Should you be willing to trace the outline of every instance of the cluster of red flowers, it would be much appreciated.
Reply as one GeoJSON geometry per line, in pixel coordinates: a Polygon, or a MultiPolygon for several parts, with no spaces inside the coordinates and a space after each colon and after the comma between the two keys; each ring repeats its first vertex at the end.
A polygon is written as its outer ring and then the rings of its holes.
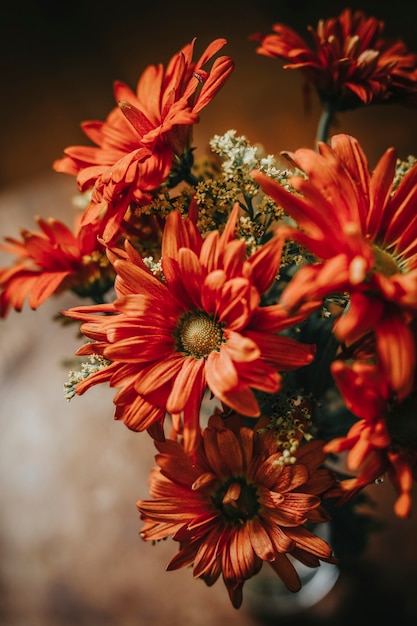
{"type": "Polygon", "coordinates": [[[366,104],[398,101],[404,104],[417,105],[417,54],[409,52],[402,40],[391,41],[383,37],[384,23],[373,17],[368,17],[362,12],[345,9],[339,16],[319,21],[316,29],[308,27],[314,45],[311,49],[298,34],[284,24],[273,24],[273,33],[265,35],[257,33],[253,35],[252,39],[259,42],[258,53],[267,56],[284,60],[284,69],[297,69],[302,73],[308,85],[316,90],[323,104],[341,111],[357,107],[366,104]]]}
{"type": "MultiPolygon", "coordinates": [[[[211,585],[222,575],[234,607],[241,606],[243,585],[267,562],[292,592],[301,588],[294,560],[314,568],[322,562],[337,562],[331,546],[314,533],[314,525],[331,520],[326,501],[344,507],[368,485],[387,473],[398,492],[394,508],[400,518],[411,515],[411,491],[417,476],[416,398],[417,326],[417,160],[401,162],[394,148],[387,149],[372,172],[358,139],[344,134],[321,137],[316,146],[287,153],[289,171],[277,177],[260,158],[251,169],[238,201],[230,200],[227,213],[204,201],[200,185],[222,186],[218,168],[201,170],[193,160],[193,125],[199,121],[199,113],[217,94],[234,68],[229,56],[216,56],[227,41],[214,40],[194,63],[195,39],[173,56],[167,66],[148,66],[138,81],[136,92],[120,82],[113,87],[117,105],[104,121],[86,121],[81,127],[96,146],[71,146],[54,164],[55,170],[74,176],[86,203],[72,230],[56,219],[38,220],[40,232],[21,231],[22,241],[8,238],[1,248],[17,256],[14,265],[0,270],[0,314],[4,318],[11,308],[20,311],[26,298],[33,309],[63,290],[71,290],[89,303],[62,312],[62,317],[74,321],[88,340],[77,352],[91,363],[73,386],[78,395],[103,382],[116,389],[114,417],[134,431],[147,431],[157,448],[156,465],[150,472],[150,500],[139,500],[143,539],[152,541],[171,536],[181,546],[167,569],[192,565],[194,576],[211,585]],[[328,435],[314,421],[319,399],[296,375],[314,365],[323,348],[305,329],[314,315],[332,340],[328,372],[352,420],[340,436],[328,435]],[[329,454],[345,454],[350,478],[325,467],[329,454]],[[208,419],[205,407],[207,396],[218,403],[208,419]]],[[[317,93],[327,113],[386,102],[417,103],[417,55],[408,52],[402,41],[388,42],[382,37],[383,23],[347,9],[340,16],[319,22],[313,33],[315,51],[284,24],[274,25],[274,34],[252,36],[259,44],[258,53],[285,60],[285,67],[299,69],[317,93]]]]}

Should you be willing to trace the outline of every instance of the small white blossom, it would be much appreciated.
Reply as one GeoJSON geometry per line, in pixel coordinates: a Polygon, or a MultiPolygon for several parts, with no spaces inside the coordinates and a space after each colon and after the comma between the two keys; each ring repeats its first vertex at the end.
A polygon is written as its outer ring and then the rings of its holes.
{"type": "Polygon", "coordinates": [[[148,256],[143,258],[143,261],[146,266],[151,272],[153,275],[161,280],[164,280],[162,265],[162,260],[157,261],[156,262],[152,256],[148,256]]]}
{"type": "Polygon", "coordinates": [[[76,395],[76,385],[80,382],[109,365],[110,361],[97,354],[89,355],[88,361],[81,364],[81,368],[80,371],[70,370],[68,376],[68,381],[64,383],[64,396],[68,402],[76,395]]]}
{"type": "Polygon", "coordinates": [[[265,157],[262,149],[258,146],[252,146],[244,135],[236,137],[236,130],[229,130],[223,136],[215,135],[210,142],[210,148],[223,159],[222,170],[226,177],[233,178],[238,174],[243,177],[247,177],[253,169],[261,168],[261,163],[265,162],[261,170],[266,171],[266,167],[271,168],[271,163],[275,163],[275,158],[271,155],[265,157]]]}

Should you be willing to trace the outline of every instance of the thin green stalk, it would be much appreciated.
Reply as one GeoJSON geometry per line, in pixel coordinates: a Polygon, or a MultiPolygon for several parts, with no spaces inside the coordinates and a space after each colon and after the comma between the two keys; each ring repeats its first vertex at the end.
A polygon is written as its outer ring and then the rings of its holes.
{"type": "Polygon", "coordinates": [[[327,105],[323,110],[320,118],[317,130],[316,143],[316,147],[319,142],[323,142],[327,143],[329,138],[329,133],[332,122],[333,122],[335,110],[331,105],[327,105]]]}

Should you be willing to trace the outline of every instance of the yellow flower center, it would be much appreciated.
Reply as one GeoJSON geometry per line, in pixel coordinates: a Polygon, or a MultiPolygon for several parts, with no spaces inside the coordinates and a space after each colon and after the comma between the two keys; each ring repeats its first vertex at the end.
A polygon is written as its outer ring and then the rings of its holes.
{"type": "Polygon", "coordinates": [[[383,249],[377,245],[373,244],[372,248],[374,256],[374,267],[375,271],[379,272],[385,276],[391,276],[400,272],[401,270],[397,262],[393,256],[383,249]]]}
{"type": "Polygon", "coordinates": [[[219,350],[220,344],[224,341],[223,337],[222,326],[203,311],[199,311],[188,314],[182,318],[178,332],[179,345],[178,350],[189,354],[198,358],[203,358],[207,356],[214,350],[219,350]]]}

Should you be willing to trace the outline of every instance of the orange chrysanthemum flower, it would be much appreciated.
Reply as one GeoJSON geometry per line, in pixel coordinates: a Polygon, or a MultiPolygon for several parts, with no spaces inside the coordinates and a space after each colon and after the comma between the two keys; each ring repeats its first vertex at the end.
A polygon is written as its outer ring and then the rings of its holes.
{"type": "Polygon", "coordinates": [[[170,571],[193,564],[194,577],[203,579],[210,586],[222,575],[234,608],[241,606],[243,583],[260,570],[265,560],[292,592],[300,590],[301,583],[292,559],[296,559],[311,567],[319,567],[320,561],[335,562],[330,546],[305,526],[309,522],[315,524],[330,520],[321,503],[322,498],[337,488],[332,472],[320,468],[326,458],[320,440],[303,445],[298,449],[295,464],[281,463],[273,431],[256,426],[252,429],[243,426],[237,415],[224,420],[219,413],[211,417],[203,434],[202,443],[193,458],[187,456],[179,441],[156,442],[158,468],[151,474],[150,489],[152,500],[142,500],[137,503],[144,525],[141,534],[144,540],[158,540],[171,536],[180,543],[180,550],[167,566],[170,571]]]}
{"type": "Polygon", "coordinates": [[[297,193],[292,193],[260,172],[253,173],[255,179],[261,186],[297,223],[299,228],[282,226],[281,236],[296,239],[313,253],[319,262],[300,268],[282,294],[281,304],[293,311],[302,303],[345,292],[350,296],[349,306],[336,322],[334,329],[339,340],[349,345],[370,333],[374,333],[378,360],[382,363],[393,389],[401,399],[407,396],[413,386],[416,356],[415,340],[409,324],[417,312],[417,224],[415,218],[415,208],[417,196],[417,165],[411,166],[398,185],[394,185],[397,159],[395,150],[391,147],[383,156],[372,173],[364,153],[356,138],[341,134],[332,137],[331,145],[320,143],[317,150],[301,149],[289,155],[294,164],[305,174],[295,175],[289,180],[297,193]]]}
{"type": "Polygon", "coordinates": [[[385,23],[373,17],[367,17],[363,12],[346,9],[338,16],[319,21],[316,29],[310,26],[308,30],[313,37],[314,50],[292,29],[282,24],[275,24],[272,28],[275,33],[266,35],[258,34],[252,35],[253,39],[260,42],[257,52],[263,55],[284,60],[284,69],[299,69],[305,78],[307,86],[315,88],[323,104],[337,111],[344,111],[364,104],[394,102],[417,104],[417,54],[409,52],[401,40],[390,41],[382,37],[385,23]]]}
{"type": "Polygon", "coordinates": [[[112,110],[105,121],[89,121],[82,124],[83,131],[97,146],[73,146],[65,149],[65,156],[54,163],[55,170],[76,176],[80,191],[92,190],[92,201],[83,218],[85,224],[101,216],[105,240],[113,238],[119,224],[131,203],[141,205],[151,200],[151,195],[166,179],[172,167],[174,155],[181,156],[191,145],[192,125],[199,121],[199,113],[213,98],[228,78],[233,68],[233,61],[227,56],[217,57],[209,72],[203,68],[227,42],[223,39],[217,39],[208,46],[197,62],[192,61],[195,39],[172,57],[165,71],[162,65],[148,67],[138,80],[136,93],[120,81],[114,84],[114,93],[118,106],[112,110]]]}
{"type": "Polygon", "coordinates": [[[367,363],[356,362],[350,367],[337,360],[332,367],[333,375],[349,409],[360,418],[350,429],[346,435],[335,439],[325,445],[324,450],[328,453],[336,453],[347,452],[346,462],[349,469],[355,473],[355,477],[341,482],[341,487],[346,494],[340,501],[340,505],[361,490],[387,474],[399,495],[393,508],[398,517],[407,517],[411,514],[413,481],[417,481],[417,441],[416,420],[417,398],[413,393],[402,402],[392,402],[391,391],[383,374],[378,367],[367,363]]]}
{"type": "Polygon", "coordinates": [[[97,240],[97,230],[94,224],[81,227],[78,220],[73,233],[62,221],[54,219],[45,220],[38,217],[37,222],[40,227],[40,233],[21,229],[22,241],[9,237],[5,238],[6,244],[0,244],[1,249],[17,256],[16,262],[10,267],[0,269],[0,316],[5,318],[11,306],[19,312],[22,308],[25,300],[28,296],[30,308],[37,309],[50,295],[70,289],[81,296],[101,300],[106,292],[112,287],[115,273],[108,260],[104,246],[97,240]]]}
{"type": "Polygon", "coordinates": [[[199,434],[199,414],[202,398],[207,385],[217,399],[246,416],[259,416],[259,405],[251,388],[270,393],[276,393],[281,387],[280,370],[291,370],[307,364],[313,359],[314,346],[302,344],[278,333],[297,322],[300,318],[291,318],[280,305],[260,307],[260,296],[269,289],[277,274],[281,257],[281,246],[273,239],[247,260],[245,242],[234,238],[238,209],[236,205],[221,236],[218,231],[213,231],[203,240],[193,221],[174,211],[169,215],[163,232],[162,249],[163,281],[150,272],[138,254],[128,245],[126,254],[112,257],[117,275],[115,283],[117,298],[111,305],[79,307],[63,313],[68,316],[83,321],[82,332],[95,342],[81,347],[77,354],[100,354],[112,363],[79,385],[76,392],[81,393],[98,382],[108,381],[111,386],[122,387],[116,398],[116,417],[124,420],[128,426],[136,430],[143,430],[164,419],[165,410],[175,416],[183,414],[185,439],[192,449],[199,434]]]}

